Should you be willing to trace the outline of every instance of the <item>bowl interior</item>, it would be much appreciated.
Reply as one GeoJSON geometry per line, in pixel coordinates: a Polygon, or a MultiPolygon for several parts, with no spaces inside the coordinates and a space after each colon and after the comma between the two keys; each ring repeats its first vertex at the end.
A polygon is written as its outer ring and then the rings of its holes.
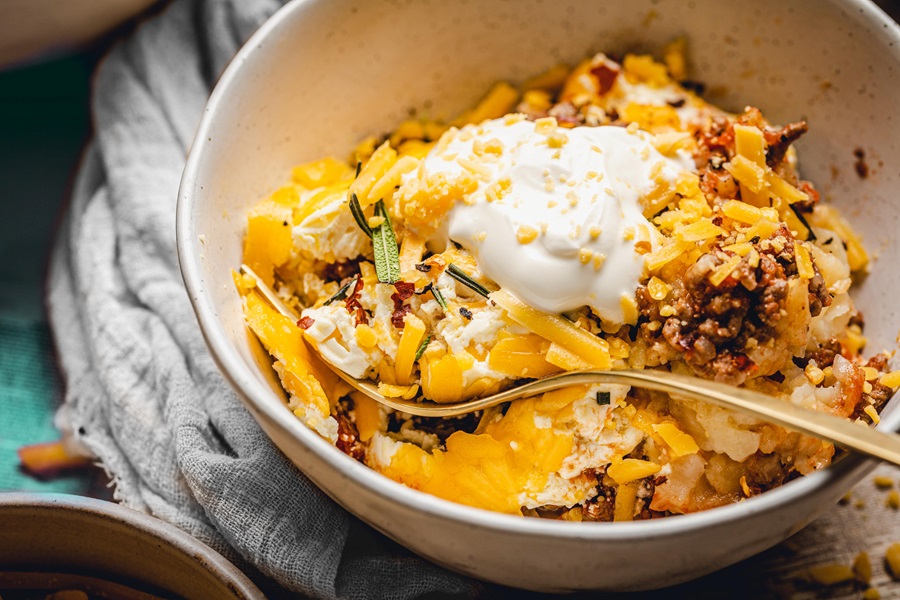
{"type": "MultiPolygon", "coordinates": [[[[900,257],[900,248],[890,243],[900,218],[900,207],[891,200],[900,169],[896,145],[900,132],[893,99],[900,59],[898,30],[875,7],[864,1],[764,0],[753,3],[722,3],[715,0],[634,0],[604,3],[565,1],[418,2],[390,5],[333,0],[296,1],[263,27],[234,61],[213,96],[189,159],[179,205],[179,250],[184,274],[203,328],[217,359],[257,413],[284,412],[267,359],[244,327],[230,271],[239,265],[247,209],[288,179],[291,166],[327,155],[345,158],[362,137],[389,131],[413,110],[438,117],[451,116],[474,103],[496,80],[520,81],[559,62],[574,63],[594,52],[656,52],[675,36],[687,36],[693,79],[706,83],[708,99],[734,112],[754,104],[775,124],[806,118],[812,130],[799,144],[802,174],[815,183],[826,199],[842,209],[877,259],[854,295],[866,318],[871,349],[894,348],[900,317],[893,298],[900,290],[900,278],[891,267],[900,257]],[[861,179],[854,168],[856,148],[864,150],[870,174],[861,179]]],[[[316,453],[334,451],[299,426],[289,429],[316,453]]],[[[900,418],[892,402],[883,426],[896,430],[900,418]]]]}

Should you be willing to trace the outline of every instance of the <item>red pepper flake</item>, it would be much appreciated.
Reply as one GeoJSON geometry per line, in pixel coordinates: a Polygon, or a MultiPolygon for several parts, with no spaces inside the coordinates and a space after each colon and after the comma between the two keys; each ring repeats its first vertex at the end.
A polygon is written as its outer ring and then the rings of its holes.
{"type": "Polygon", "coordinates": [[[399,281],[393,284],[396,290],[397,290],[396,294],[401,300],[405,300],[410,298],[414,295],[415,291],[415,284],[410,282],[399,281]]]}
{"type": "Polygon", "coordinates": [[[297,321],[297,326],[304,330],[308,329],[313,325],[315,321],[312,317],[305,316],[297,321]]]}
{"type": "Polygon", "coordinates": [[[368,316],[365,310],[362,306],[359,300],[359,295],[364,285],[362,277],[358,276],[353,289],[345,301],[345,306],[349,313],[354,316],[357,325],[368,323],[368,316]]]}
{"type": "Polygon", "coordinates": [[[397,291],[391,297],[394,303],[394,310],[391,317],[392,324],[397,328],[402,328],[404,325],[404,319],[405,315],[411,312],[410,306],[405,304],[405,300],[411,298],[415,293],[415,284],[409,282],[399,281],[393,284],[397,291]]]}
{"type": "Polygon", "coordinates": [[[592,68],[590,73],[595,76],[598,82],[598,95],[605,95],[613,86],[620,72],[619,66],[615,63],[607,59],[600,64],[592,68]]]}

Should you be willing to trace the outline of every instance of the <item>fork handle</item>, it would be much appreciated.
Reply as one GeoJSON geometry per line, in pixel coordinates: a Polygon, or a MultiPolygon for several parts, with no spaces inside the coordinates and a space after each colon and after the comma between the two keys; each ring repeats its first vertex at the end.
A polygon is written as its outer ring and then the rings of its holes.
{"type": "MultiPolygon", "coordinates": [[[[805,409],[783,399],[770,396],[751,390],[669,372],[649,370],[601,373],[604,379],[614,379],[616,374],[622,373],[621,382],[715,404],[727,408],[732,408],[765,421],[778,424],[785,427],[900,466],[900,436],[884,432],[826,413],[805,409]]],[[[586,371],[578,374],[584,377],[584,382],[593,381],[601,372],[586,371]]]]}
{"type": "Polygon", "coordinates": [[[619,370],[615,371],[583,370],[562,373],[525,384],[486,398],[458,404],[441,405],[433,403],[403,402],[395,408],[418,415],[438,417],[453,416],[572,385],[605,383],[620,384],[666,392],[673,395],[711,403],[738,411],[835,444],[900,466],[900,436],[880,431],[825,413],[804,409],[784,400],[746,389],[694,377],[656,370],[619,370]]]}
{"type": "MultiPolygon", "coordinates": [[[[803,409],[787,401],[750,390],[703,379],[657,370],[620,370],[616,371],[588,370],[566,372],[524,384],[485,398],[452,404],[441,404],[384,397],[371,382],[355,379],[327,361],[322,361],[333,371],[353,387],[378,402],[397,410],[422,417],[452,417],[491,407],[503,403],[572,385],[605,383],[610,384],[621,384],[656,390],[737,410],[765,421],[777,424],[896,465],[900,465],[900,435],[882,432],[826,413],[803,409]]],[[[296,319],[296,315],[251,268],[242,263],[241,270],[256,280],[258,289],[283,315],[296,319]]]]}

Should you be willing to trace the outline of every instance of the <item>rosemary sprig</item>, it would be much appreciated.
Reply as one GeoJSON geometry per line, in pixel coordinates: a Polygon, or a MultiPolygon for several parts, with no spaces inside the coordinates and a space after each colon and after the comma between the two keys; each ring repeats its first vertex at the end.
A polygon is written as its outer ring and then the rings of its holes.
{"type": "Polygon", "coordinates": [[[351,212],[357,224],[366,235],[371,238],[373,237],[373,232],[368,223],[358,199],[355,193],[351,192],[350,195],[349,204],[351,212]]]}
{"type": "Polygon", "coordinates": [[[383,283],[392,284],[398,281],[401,273],[399,261],[399,251],[396,239],[389,216],[385,208],[383,201],[379,200],[375,206],[375,216],[383,219],[382,223],[372,230],[372,238],[373,242],[376,273],[379,282],[383,283]]]}
{"type": "Polygon", "coordinates": [[[444,312],[448,312],[448,306],[446,301],[442,294],[436,285],[432,284],[431,291],[435,299],[444,312]]]}
{"type": "Polygon", "coordinates": [[[489,296],[489,291],[483,286],[454,264],[451,263],[447,268],[447,274],[459,282],[468,287],[477,293],[486,298],[489,296]]]}
{"type": "Polygon", "coordinates": [[[333,296],[324,302],[324,306],[328,306],[337,301],[345,299],[351,287],[357,282],[357,278],[352,279],[338,290],[333,296]]]}
{"type": "Polygon", "coordinates": [[[362,168],[362,163],[363,162],[359,161],[357,163],[355,175],[355,179],[358,178],[362,168]]]}
{"type": "Polygon", "coordinates": [[[800,210],[796,208],[793,204],[788,204],[788,205],[794,213],[797,218],[806,228],[808,232],[808,241],[816,241],[817,238],[812,228],[805,218],[802,214],[800,210]]]}
{"type": "Polygon", "coordinates": [[[414,362],[418,362],[424,353],[431,339],[431,334],[429,333],[426,337],[421,343],[415,354],[414,362]]]}
{"type": "Polygon", "coordinates": [[[596,393],[596,397],[598,405],[609,405],[611,402],[611,396],[610,392],[601,391],[596,393]]]}

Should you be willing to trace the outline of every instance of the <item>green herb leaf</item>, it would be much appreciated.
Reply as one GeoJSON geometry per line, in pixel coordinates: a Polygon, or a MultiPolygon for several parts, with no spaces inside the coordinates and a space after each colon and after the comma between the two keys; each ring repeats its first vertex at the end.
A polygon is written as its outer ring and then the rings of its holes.
{"type": "Polygon", "coordinates": [[[379,200],[375,206],[375,216],[384,218],[382,224],[372,230],[376,274],[379,282],[390,284],[397,282],[400,278],[399,249],[389,216],[385,208],[383,201],[379,200]]]}
{"type": "Polygon", "coordinates": [[[597,403],[602,406],[605,405],[609,405],[611,402],[611,396],[610,392],[601,391],[596,394],[597,403]]]}
{"type": "Polygon", "coordinates": [[[447,268],[447,274],[472,290],[486,298],[489,296],[489,291],[483,286],[454,264],[451,263],[447,268]]]}
{"type": "Polygon", "coordinates": [[[351,287],[357,283],[358,278],[354,278],[346,284],[339,289],[337,293],[330,298],[324,302],[324,306],[328,306],[337,301],[345,299],[351,287]]]}
{"type": "Polygon", "coordinates": [[[366,235],[371,238],[373,237],[373,232],[369,225],[359,202],[358,198],[355,193],[351,192],[349,203],[351,212],[357,224],[366,235]]]}
{"type": "Polygon", "coordinates": [[[437,302],[444,312],[448,312],[448,306],[446,301],[442,294],[436,285],[432,284],[431,290],[434,297],[437,302]]]}
{"type": "Polygon", "coordinates": [[[424,353],[431,339],[431,334],[429,333],[426,337],[421,343],[415,355],[414,362],[418,362],[424,353]]]}

